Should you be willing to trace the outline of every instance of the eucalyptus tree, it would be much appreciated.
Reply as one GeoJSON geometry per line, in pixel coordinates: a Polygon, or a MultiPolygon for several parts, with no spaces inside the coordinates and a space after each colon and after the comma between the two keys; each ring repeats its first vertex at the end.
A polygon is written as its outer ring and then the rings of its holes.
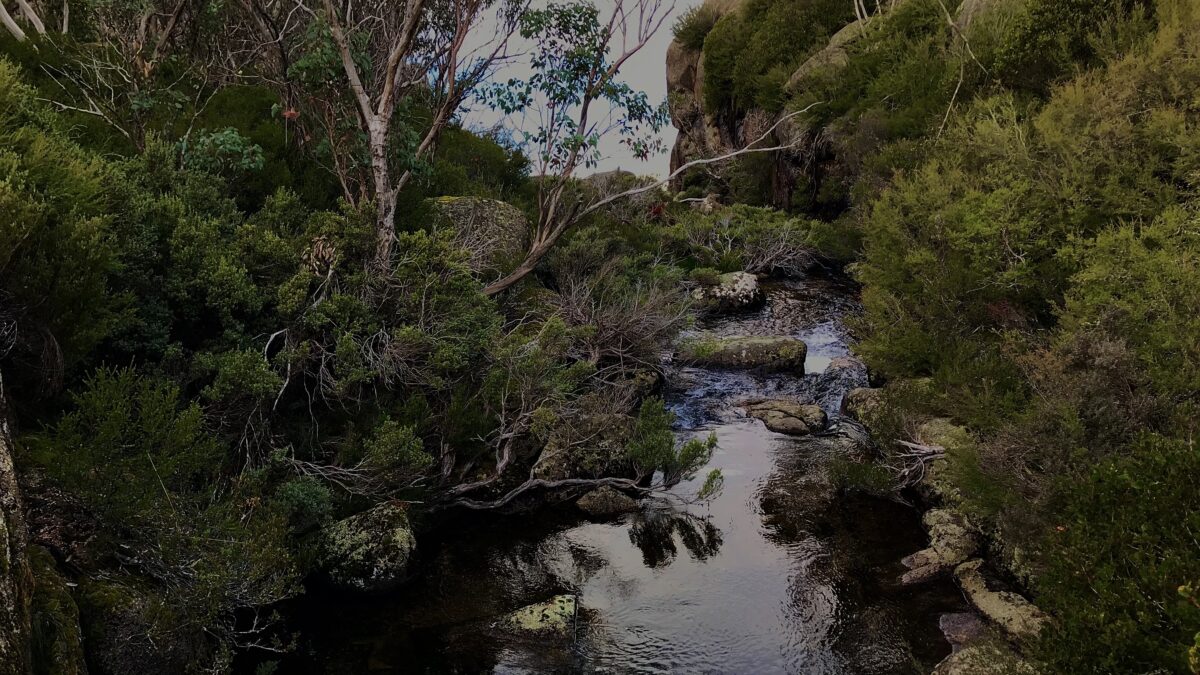
{"type": "Polygon", "coordinates": [[[395,239],[397,198],[435,147],[440,135],[476,87],[507,57],[508,43],[527,0],[367,0],[236,0],[241,11],[230,54],[255,64],[247,73],[280,89],[284,117],[301,129],[301,138],[338,178],[345,198],[353,204],[374,203],[377,237],[376,265],[387,267],[395,239]]]}
{"type": "Polygon", "coordinates": [[[528,65],[532,73],[528,78],[516,78],[481,89],[482,98],[493,108],[525,122],[515,133],[534,160],[537,218],[530,246],[522,262],[510,273],[488,285],[484,292],[495,296],[530,274],[566,232],[592,213],[618,201],[654,190],[694,167],[723,162],[743,154],[776,151],[789,146],[766,143],[784,122],[807,112],[808,108],[785,115],[741,148],[719,156],[688,162],[663,179],[640,183],[626,190],[575,190],[579,171],[596,167],[603,157],[602,139],[614,140],[628,147],[636,158],[645,159],[666,149],[659,135],[670,119],[666,101],[656,105],[622,79],[622,70],[633,56],[644,49],[669,16],[674,6],[661,0],[615,0],[605,15],[589,0],[571,0],[526,13],[520,20],[520,35],[534,44],[528,65]]]}

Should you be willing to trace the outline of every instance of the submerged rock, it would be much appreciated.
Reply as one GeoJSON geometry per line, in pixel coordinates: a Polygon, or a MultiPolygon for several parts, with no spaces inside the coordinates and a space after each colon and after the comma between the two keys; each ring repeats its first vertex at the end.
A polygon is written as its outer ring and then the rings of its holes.
{"type": "Polygon", "coordinates": [[[794,401],[782,400],[768,400],[747,403],[746,410],[748,415],[762,421],[769,430],[779,433],[794,435],[806,435],[819,432],[824,429],[827,423],[826,413],[818,406],[801,404],[794,401]]]}
{"type": "Polygon", "coordinates": [[[695,365],[722,368],[758,368],[771,372],[792,371],[799,375],[803,374],[804,363],[807,355],[807,346],[803,341],[796,338],[781,336],[761,337],[707,338],[692,340],[681,344],[677,357],[695,365]]]}
{"type": "Polygon", "coordinates": [[[756,276],[746,272],[733,272],[719,276],[716,284],[698,288],[693,291],[693,298],[702,308],[714,311],[734,311],[751,308],[761,302],[763,298],[756,276]]]}
{"type": "Polygon", "coordinates": [[[840,459],[856,463],[863,463],[871,461],[876,455],[875,445],[866,429],[860,424],[852,420],[843,418],[828,430],[819,435],[819,441],[829,454],[840,459]]]}
{"type": "Polygon", "coordinates": [[[410,562],[417,545],[406,512],[396,504],[388,501],[367,511],[332,524],[322,532],[322,567],[334,585],[344,589],[363,592],[382,592],[394,589],[408,579],[410,562]]]}
{"type": "Polygon", "coordinates": [[[589,515],[596,517],[612,516],[632,512],[638,509],[637,501],[627,495],[609,486],[603,486],[585,494],[577,500],[576,506],[589,515]]]}
{"type": "Polygon", "coordinates": [[[577,609],[575,595],[564,594],[556,596],[545,602],[533,604],[517,610],[501,618],[497,626],[520,633],[535,635],[551,635],[565,637],[572,631],[577,609]]]}
{"type": "Polygon", "coordinates": [[[1009,635],[1018,639],[1026,639],[1036,636],[1048,622],[1048,616],[1022,596],[1014,592],[992,590],[982,572],[983,560],[976,559],[959,565],[955,570],[955,575],[963,592],[971,603],[985,618],[1001,627],[1009,635]]]}
{"type": "Polygon", "coordinates": [[[954,509],[934,509],[924,514],[923,521],[929,532],[930,546],[903,559],[902,563],[910,570],[901,577],[901,583],[906,585],[924,582],[952,569],[978,553],[980,547],[979,536],[963,514],[954,509]]]}
{"type": "Polygon", "coordinates": [[[956,652],[986,635],[989,629],[984,621],[978,614],[971,612],[956,612],[943,614],[939,618],[939,627],[946,639],[951,644],[952,650],[956,652]]]}

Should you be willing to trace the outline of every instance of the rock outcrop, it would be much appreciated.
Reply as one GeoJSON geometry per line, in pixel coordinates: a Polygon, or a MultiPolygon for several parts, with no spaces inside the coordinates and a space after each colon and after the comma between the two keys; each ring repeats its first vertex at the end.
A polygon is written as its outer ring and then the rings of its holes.
{"type": "Polygon", "coordinates": [[[732,272],[719,276],[715,285],[702,286],[693,290],[693,298],[701,309],[718,312],[737,311],[754,307],[762,301],[763,297],[756,276],[746,272],[732,272]]]}
{"type": "MultiPolygon", "coordinates": [[[[672,123],[679,131],[670,159],[671,172],[691,160],[718,155],[728,151],[733,147],[728,131],[723,130],[714,116],[707,114],[704,109],[704,85],[703,56],[701,51],[690,49],[673,40],[666,51],[666,73],[668,101],[672,123]]],[[[703,7],[717,16],[723,16],[738,9],[742,0],[706,0],[703,7]]],[[[676,179],[677,188],[681,179],[676,179]]]]}
{"type": "Polygon", "coordinates": [[[963,514],[953,509],[933,509],[924,514],[923,521],[929,533],[930,546],[903,559],[902,563],[910,570],[901,576],[901,583],[907,585],[923,582],[934,578],[948,572],[978,553],[980,546],[979,536],[963,514]]]}
{"type": "Polygon", "coordinates": [[[388,501],[369,510],[327,526],[321,534],[322,567],[333,584],[342,589],[363,592],[382,592],[395,589],[409,578],[410,563],[416,547],[416,541],[405,510],[388,501]]]}
{"type": "Polygon", "coordinates": [[[765,336],[761,337],[707,338],[689,340],[681,345],[676,355],[678,359],[696,365],[719,368],[755,368],[770,372],[790,371],[798,375],[803,374],[805,360],[807,355],[807,345],[800,339],[783,336],[765,336]]]}
{"type": "Polygon", "coordinates": [[[27,536],[22,505],[13,458],[13,449],[2,377],[0,377],[0,675],[26,675],[30,666],[30,594],[29,569],[26,556],[27,536]]]}
{"type": "Polygon", "coordinates": [[[34,583],[32,602],[32,650],[34,662],[46,672],[56,675],[84,675],[87,671],[84,654],[78,608],[66,580],[59,572],[53,555],[46,549],[39,546],[32,546],[29,550],[29,557],[34,583]]]}
{"type": "Polygon", "coordinates": [[[433,213],[433,230],[450,230],[456,243],[471,253],[469,264],[474,272],[481,275],[492,277],[511,270],[524,256],[530,240],[530,226],[523,212],[508,203],[497,200],[478,197],[463,196],[459,197],[441,197],[427,200],[427,204],[433,213]]]}
{"type": "Polygon", "coordinates": [[[1011,637],[1020,640],[1035,637],[1045,626],[1049,620],[1048,616],[1019,594],[1010,591],[994,590],[982,572],[983,560],[976,559],[959,565],[955,570],[955,575],[962,590],[973,606],[987,619],[1001,628],[1011,637]]]}
{"type": "Polygon", "coordinates": [[[565,637],[570,634],[574,626],[577,609],[575,596],[566,594],[556,596],[545,602],[529,605],[504,616],[497,622],[497,626],[517,633],[533,636],[550,636],[565,637]]]}
{"type": "Polygon", "coordinates": [[[822,431],[827,425],[826,413],[818,406],[801,404],[795,401],[781,400],[767,400],[747,403],[745,407],[748,415],[763,421],[768,429],[777,433],[793,435],[808,435],[822,431]]]}
{"type": "Polygon", "coordinates": [[[638,507],[637,502],[631,497],[609,486],[603,486],[585,494],[576,501],[576,506],[589,515],[597,518],[608,517],[636,511],[638,507]]]}

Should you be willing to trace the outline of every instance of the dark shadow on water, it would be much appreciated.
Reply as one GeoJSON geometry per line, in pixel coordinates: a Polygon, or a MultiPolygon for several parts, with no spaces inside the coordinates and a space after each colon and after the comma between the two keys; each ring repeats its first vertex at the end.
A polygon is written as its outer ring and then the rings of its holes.
{"type": "Polygon", "coordinates": [[[721,531],[709,520],[691,513],[659,508],[655,508],[638,515],[629,528],[629,540],[641,551],[644,564],[650,568],[657,568],[670,564],[677,555],[676,536],[694,560],[703,561],[713,556],[719,549],[722,543],[721,531]]]}

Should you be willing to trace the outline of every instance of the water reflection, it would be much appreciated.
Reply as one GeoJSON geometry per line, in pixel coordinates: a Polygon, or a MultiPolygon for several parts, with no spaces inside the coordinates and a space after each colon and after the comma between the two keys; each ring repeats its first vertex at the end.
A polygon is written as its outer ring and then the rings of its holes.
{"type": "Polygon", "coordinates": [[[703,561],[716,554],[722,543],[721,531],[707,518],[690,513],[660,507],[649,509],[640,514],[629,527],[629,541],[641,551],[644,564],[649,568],[657,568],[670,564],[677,555],[677,537],[694,560],[703,561]]]}

